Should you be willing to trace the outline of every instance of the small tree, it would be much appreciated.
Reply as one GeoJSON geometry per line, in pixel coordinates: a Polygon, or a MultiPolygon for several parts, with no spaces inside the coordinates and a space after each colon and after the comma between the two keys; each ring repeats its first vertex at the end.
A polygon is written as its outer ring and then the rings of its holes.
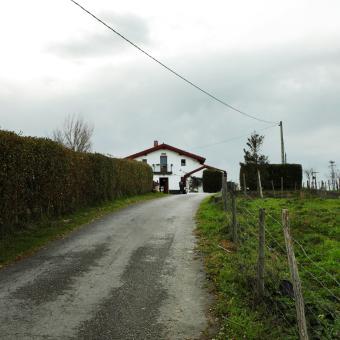
{"type": "Polygon", "coordinates": [[[248,146],[249,150],[243,149],[244,153],[244,158],[245,164],[253,164],[257,165],[262,164],[267,164],[268,162],[268,157],[260,154],[260,151],[264,140],[264,136],[257,134],[255,130],[248,139],[246,145],[248,146]]]}
{"type": "Polygon", "coordinates": [[[93,134],[94,128],[92,125],[84,121],[83,117],[72,115],[68,115],[64,121],[63,126],[54,130],[52,139],[57,142],[72,150],[82,152],[87,152],[91,150],[92,144],[91,139],[93,134]]]}
{"type": "Polygon", "coordinates": [[[261,176],[259,168],[259,165],[266,164],[268,163],[268,157],[264,155],[261,155],[260,152],[263,142],[264,138],[264,136],[260,135],[254,131],[248,139],[246,145],[248,146],[249,150],[243,149],[244,153],[244,156],[245,164],[252,164],[255,166],[257,174],[257,185],[259,194],[262,199],[263,197],[262,187],[261,180],[261,176]]]}

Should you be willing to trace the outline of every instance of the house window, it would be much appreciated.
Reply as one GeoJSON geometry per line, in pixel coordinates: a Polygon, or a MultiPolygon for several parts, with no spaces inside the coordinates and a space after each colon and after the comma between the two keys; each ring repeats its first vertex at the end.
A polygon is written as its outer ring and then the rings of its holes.
{"type": "Polygon", "coordinates": [[[147,163],[147,159],[142,159],[142,162],[147,163]]]}
{"type": "Polygon", "coordinates": [[[181,166],[186,166],[186,159],[181,159],[181,166]]]}
{"type": "Polygon", "coordinates": [[[167,162],[167,158],[166,154],[162,153],[160,157],[160,169],[161,173],[166,173],[168,171],[167,166],[168,166],[167,162]]]}

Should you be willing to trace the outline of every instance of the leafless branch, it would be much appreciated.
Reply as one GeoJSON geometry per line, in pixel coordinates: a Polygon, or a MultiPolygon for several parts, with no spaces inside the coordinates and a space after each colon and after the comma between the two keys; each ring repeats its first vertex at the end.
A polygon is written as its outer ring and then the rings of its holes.
{"type": "Polygon", "coordinates": [[[61,129],[58,128],[53,131],[53,140],[59,143],[72,150],[82,152],[90,152],[92,145],[91,139],[93,134],[94,128],[90,123],[85,122],[83,118],[79,116],[77,116],[73,115],[68,115],[64,121],[63,125],[61,129]]]}

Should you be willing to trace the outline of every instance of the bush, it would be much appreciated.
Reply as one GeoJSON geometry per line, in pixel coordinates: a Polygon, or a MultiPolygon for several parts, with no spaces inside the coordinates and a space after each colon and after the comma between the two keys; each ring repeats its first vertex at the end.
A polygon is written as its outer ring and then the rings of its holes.
{"type": "Polygon", "coordinates": [[[30,137],[22,137],[12,132],[0,131],[0,230],[9,230],[11,226],[17,226],[40,220],[44,216],[57,216],[74,211],[78,208],[95,204],[120,197],[145,193],[152,191],[152,180],[153,176],[151,168],[145,163],[129,160],[115,159],[98,154],[82,153],[71,151],[49,139],[30,137]]]}
{"type": "MultiPolygon", "coordinates": [[[[301,189],[302,185],[302,166],[299,164],[263,164],[259,165],[259,169],[261,176],[261,183],[264,190],[272,190],[272,182],[273,182],[275,190],[281,190],[281,178],[283,178],[283,189],[288,190],[301,189]]],[[[240,163],[240,182],[242,190],[243,188],[243,174],[245,174],[246,181],[246,185],[249,190],[257,190],[257,173],[255,164],[246,164],[240,163]]]]}
{"type": "Polygon", "coordinates": [[[203,190],[204,192],[213,193],[220,191],[222,186],[222,175],[221,171],[216,170],[212,169],[208,169],[203,171],[203,190]]]}

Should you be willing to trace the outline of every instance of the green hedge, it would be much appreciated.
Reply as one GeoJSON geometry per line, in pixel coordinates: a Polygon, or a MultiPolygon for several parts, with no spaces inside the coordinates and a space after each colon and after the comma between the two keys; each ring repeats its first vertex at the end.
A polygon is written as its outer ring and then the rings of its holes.
{"type": "MultiPolygon", "coordinates": [[[[284,190],[289,190],[300,189],[302,186],[302,166],[299,164],[264,164],[259,166],[262,186],[264,190],[272,190],[272,180],[274,185],[275,190],[281,190],[281,178],[283,178],[283,186],[284,190]]],[[[245,174],[246,181],[246,185],[249,190],[257,190],[257,175],[256,168],[254,164],[246,164],[240,163],[240,182],[242,190],[243,188],[243,174],[245,174]]]]}
{"type": "Polygon", "coordinates": [[[203,171],[203,190],[204,192],[213,193],[220,191],[222,186],[222,175],[221,171],[216,170],[212,169],[208,169],[203,171]]]}
{"type": "Polygon", "coordinates": [[[69,150],[49,139],[29,137],[22,137],[12,132],[0,131],[0,230],[9,230],[11,226],[16,226],[40,220],[44,216],[57,216],[73,211],[78,208],[95,204],[103,201],[110,200],[120,197],[145,193],[152,191],[152,169],[146,163],[128,160],[110,158],[100,154],[80,153],[69,150]]]}

